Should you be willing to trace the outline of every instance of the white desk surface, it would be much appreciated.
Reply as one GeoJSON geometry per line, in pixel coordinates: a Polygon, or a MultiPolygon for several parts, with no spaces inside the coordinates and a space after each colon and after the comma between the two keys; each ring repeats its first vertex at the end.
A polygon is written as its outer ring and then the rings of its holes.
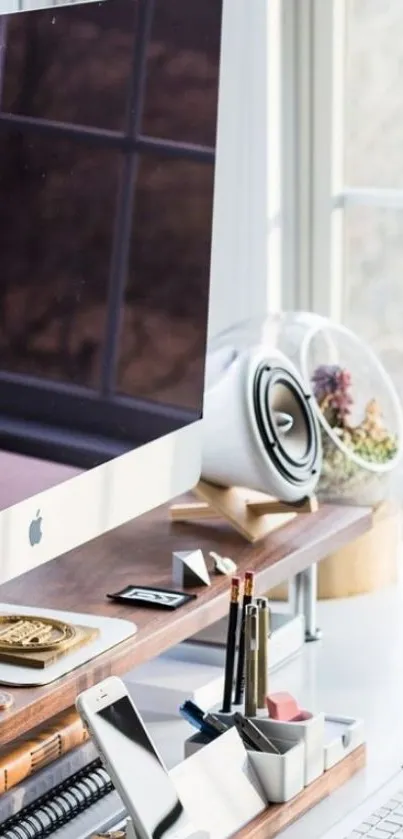
{"type": "MultiPolygon", "coordinates": [[[[270,690],[287,690],[297,697],[301,705],[310,709],[322,709],[330,713],[361,717],[365,719],[368,748],[368,765],[366,770],[349,782],[296,823],[281,834],[283,839],[319,839],[327,829],[383,783],[403,765],[403,728],[402,719],[403,695],[403,586],[347,600],[319,603],[318,622],[323,631],[323,641],[305,646],[305,652],[272,678],[270,690]]],[[[154,718],[152,722],[152,732],[169,767],[183,759],[183,740],[192,733],[189,725],[181,720],[154,718]]]]}

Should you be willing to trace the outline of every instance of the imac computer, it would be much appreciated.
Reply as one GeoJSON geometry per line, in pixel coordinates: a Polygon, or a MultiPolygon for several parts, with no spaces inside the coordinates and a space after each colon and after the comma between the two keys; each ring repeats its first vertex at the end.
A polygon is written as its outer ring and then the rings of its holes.
{"type": "Polygon", "coordinates": [[[201,421],[208,319],[210,274],[216,302],[219,298],[218,244],[225,225],[226,179],[220,176],[220,141],[216,149],[220,72],[225,74],[225,56],[221,49],[223,0],[84,0],[68,3],[63,0],[0,0],[0,579],[5,580],[76,547],[174,497],[198,483],[201,465],[201,421]]]}

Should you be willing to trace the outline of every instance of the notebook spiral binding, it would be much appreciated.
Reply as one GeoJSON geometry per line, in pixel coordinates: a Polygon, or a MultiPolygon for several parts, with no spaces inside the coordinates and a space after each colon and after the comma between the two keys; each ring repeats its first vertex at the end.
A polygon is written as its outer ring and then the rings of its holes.
{"type": "Polygon", "coordinates": [[[57,829],[65,825],[79,814],[108,794],[114,789],[112,783],[100,760],[97,759],[86,767],[22,810],[15,816],[8,820],[0,827],[2,839],[44,839],[49,836],[57,829]]]}

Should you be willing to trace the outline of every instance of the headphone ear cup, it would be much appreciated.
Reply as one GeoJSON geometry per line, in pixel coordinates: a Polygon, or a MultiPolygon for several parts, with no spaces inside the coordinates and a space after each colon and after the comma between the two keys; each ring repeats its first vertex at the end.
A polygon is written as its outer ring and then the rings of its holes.
{"type": "Polygon", "coordinates": [[[270,355],[256,350],[243,353],[236,358],[205,396],[203,420],[203,448],[202,475],[204,480],[223,486],[241,486],[267,493],[281,500],[293,503],[314,492],[319,477],[321,465],[321,441],[319,427],[311,400],[298,373],[291,363],[278,353],[270,355]]]}

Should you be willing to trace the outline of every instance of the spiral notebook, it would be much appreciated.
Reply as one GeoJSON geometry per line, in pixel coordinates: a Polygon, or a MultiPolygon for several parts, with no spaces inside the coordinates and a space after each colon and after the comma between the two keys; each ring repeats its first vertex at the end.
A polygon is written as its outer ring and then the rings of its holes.
{"type": "Polygon", "coordinates": [[[58,829],[66,824],[112,791],[113,786],[107,773],[103,767],[100,760],[96,759],[93,763],[71,777],[67,781],[52,789],[52,791],[21,811],[2,825],[1,839],[20,839],[24,836],[34,839],[44,839],[58,829]]]}

